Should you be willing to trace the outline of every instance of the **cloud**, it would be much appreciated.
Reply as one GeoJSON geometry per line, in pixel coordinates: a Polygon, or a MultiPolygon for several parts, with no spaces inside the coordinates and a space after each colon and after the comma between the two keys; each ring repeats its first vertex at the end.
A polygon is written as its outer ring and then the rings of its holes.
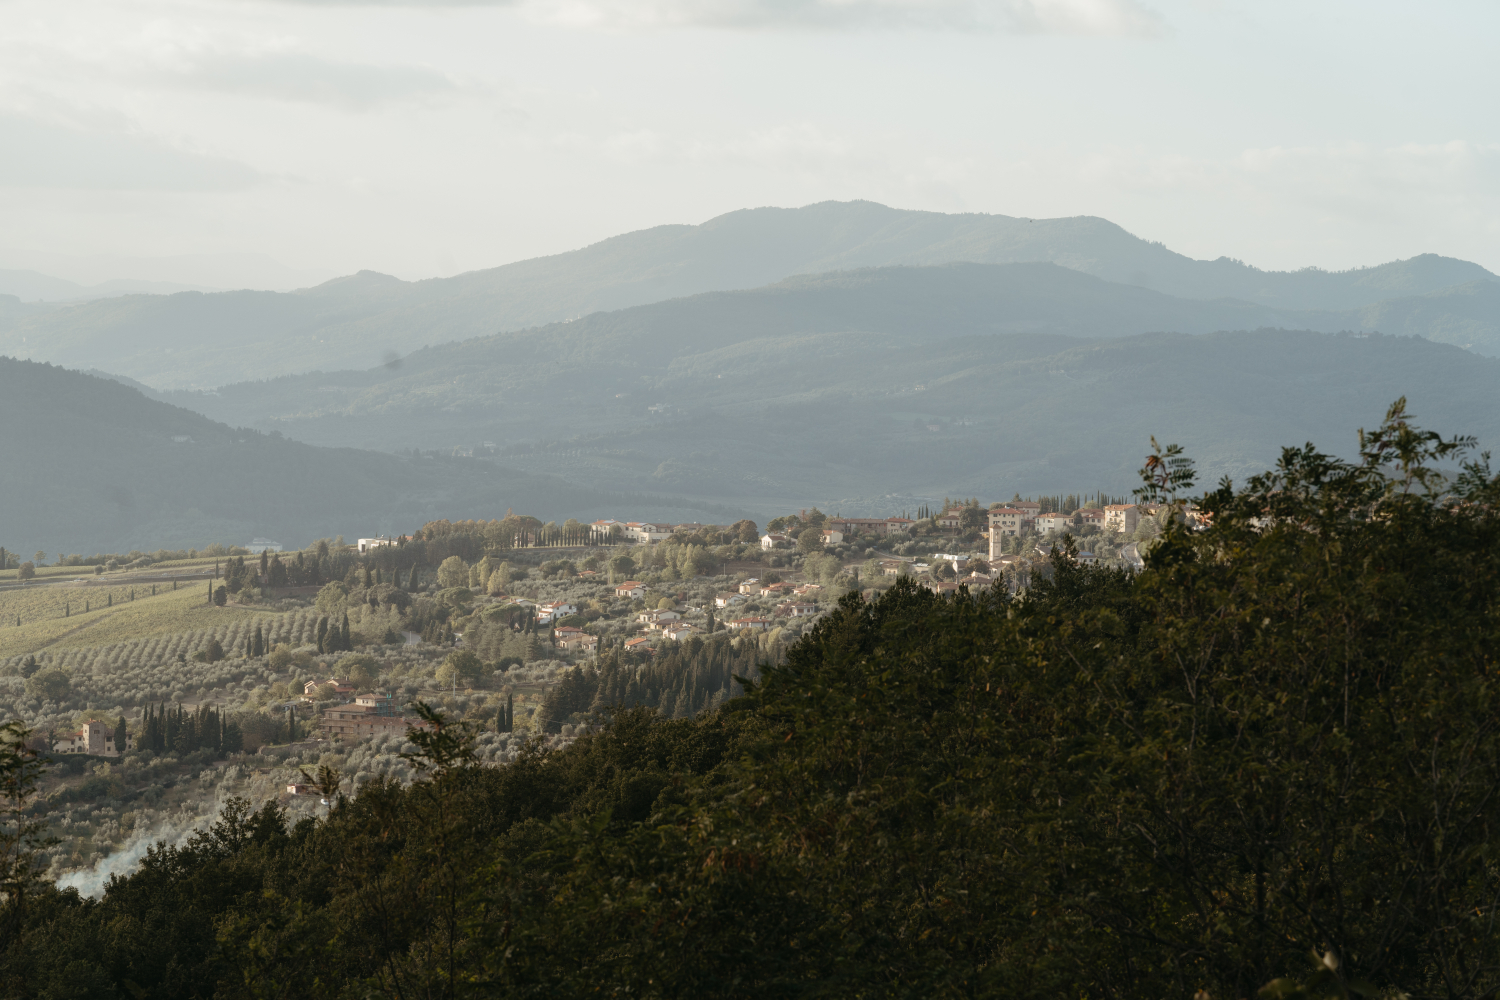
{"type": "Polygon", "coordinates": [[[86,131],[16,116],[0,116],[0,147],[8,151],[0,160],[0,187],[159,191],[237,191],[255,184],[262,177],[256,170],[239,162],[176,148],[151,137],[116,131],[86,131]]]}
{"type": "Polygon", "coordinates": [[[153,72],[151,79],[199,89],[279,100],[331,105],[362,111],[380,105],[429,99],[454,93],[457,88],[453,80],[444,74],[418,67],[384,66],[335,62],[295,51],[260,54],[205,55],[193,58],[178,70],[153,72]]]}
{"type": "Polygon", "coordinates": [[[1164,34],[1166,26],[1162,16],[1138,0],[636,0],[626,3],[615,0],[283,0],[318,6],[385,6],[443,8],[490,6],[514,7],[533,19],[584,27],[624,28],[703,27],[726,29],[814,29],[909,28],[985,32],[1152,37],[1164,34]]]}

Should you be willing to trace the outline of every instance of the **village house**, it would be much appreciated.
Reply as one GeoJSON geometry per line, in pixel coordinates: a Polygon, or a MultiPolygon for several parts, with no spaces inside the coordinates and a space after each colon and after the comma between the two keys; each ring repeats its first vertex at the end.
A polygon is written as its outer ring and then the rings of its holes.
{"type": "Polygon", "coordinates": [[[617,597],[634,599],[643,598],[646,592],[646,588],[644,584],[640,582],[631,580],[615,586],[615,593],[617,597]]]}
{"type": "Polygon", "coordinates": [[[1105,529],[1116,533],[1133,534],[1139,526],[1140,510],[1136,504],[1115,504],[1104,507],[1105,518],[1104,525],[1105,529]]]}
{"type": "Polygon", "coordinates": [[[884,535],[906,531],[914,522],[909,519],[900,517],[882,518],[852,518],[837,517],[828,519],[825,523],[825,528],[839,531],[847,537],[858,534],[867,535],[884,535]]]}
{"type": "Polygon", "coordinates": [[[762,550],[770,550],[780,547],[786,547],[791,545],[794,541],[788,535],[781,533],[767,533],[761,537],[760,542],[762,550]]]}
{"type": "Polygon", "coordinates": [[[767,597],[775,597],[792,590],[793,585],[789,583],[775,583],[762,586],[758,589],[758,596],[767,597]]]}
{"type": "Polygon", "coordinates": [[[577,606],[567,601],[556,601],[537,605],[537,624],[546,624],[566,616],[577,613],[577,606]]]}
{"type": "Polygon", "coordinates": [[[803,617],[818,614],[818,606],[812,603],[788,602],[776,606],[775,614],[788,617],[803,617]]]}
{"type": "Polygon", "coordinates": [[[319,720],[319,729],[330,738],[336,736],[344,740],[356,740],[382,733],[401,735],[409,728],[426,728],[427,723],[419,719],[409,719],[399,712],[388,694],[367,694],[358,696],[353,704],[338,705],[325,709],[319,720]]]}
{"type": "Polygon", "coordinates": [[[647,636],[626,640],[623,647],[627,651],[643,651],[648,653],[652,651],[648,644],[651,640],[647,636]]]}
{"type": "Polygon", "coordinates": [[[760,585],[758,578],[748,578],[739,585],[738,589],[741,594],[753,595],[759,591],[760,585]]]}
{"type": "Polygon", "coordinates": [[[309,700],[316,695],[322,686],[330,684],[333,688],[333,694],[337,697],[346,697],[354,694],[356,689],[345,680],[331,678],[325,681],[309,680],[304,684],[304,700],[309,700]]]}
{"type": "Polygon", "coordinates": [[[673,525],[645,522],[629,522],[626,526],[626,536],[639,543],[649,544],[670,538],[673,532],[673,525]]]}
{"type": "Polygon", "coordinates": [[[1080,526],[1087,527],[1091,526],[1103,529],[1105,525],[1105,513],[1103,509],[1095,508],[1081,508],[1075,512],[1075,519],[1080,526]]]}
{"type": "Polygon", "coordinates": [[[78,732],[70,733],[55,742],[52,747],[53,753],[79,753],[100,756],[118,756],[129,746],[116,749],[114,739],[114,728],[106,723],[98,720],[88,720],[78,732]]]}
{"type": "Polygon", "coordinates": [[[715,606],[719,608],[726,608],[745,601],[747,598],[744,594],[730,592],[716,594],[714,601],[715,606]]]}
{"type": "Polygon", "coordinates": [[[960,507],[946,509],[934,519],[939,527],[955,529],[961,526],[962,508],[960,507]]]}
{"type": "Polygon", "coordinates": [[[669,623],[680,620],[683,616],[674,610],[666,609],[654,609],[638,613],[637,620],[651,629],[658,629],[669,623]]]}
{"type": "Polygon", "coordinates": [[[597,647],[598,638],[575,626],[564,626],[554,630],[554,637],[559,648],[567,650],[574,650],[591,651],[597,647]]]}
{"type": "Polygon", "coordinates": [[[733,620],[726,623],[726,627],[733,630],[746,629],[753,629],[764,630],[770,627],[773,623],[770,619],[759,617],[748,617],[733,620]]]}
{"type": "Polygon", "coordinates": [[[815,594],[823,589],[822,585],[814,583],[808,583],[795,587],[793,590],[794,595],[801,596],[811,594],[815,594]]]}
{"type": "Polygon", "coordinates": [[[844,539],[843,532],[833,529],[824,528],[821,533],[822,535],[822,544],[826,545],[833,544],[840,544],[844,539]]]}
{"type": "Polygon", "coordinates": [[[878,562],[883,575],[895,577],[903,575],[908,571],[909,565],[906,561],[897,559],[885,559],[878,562]]]}
{"type": "Polygon", "coordinates": [[[1014,507],[1002,507],[988,511],[989,526],[992,539],[998,535],[1019,536],[1035,516],[1032,512],[1014,507]]]}
{"type": "MultiPolygon", "coordinates": [[[[366,554],[378,548],[394,546],[397,542],[389,537],[382,536],[374,538],[359,538],[357,544],[357,549],[360,554],[366,554]]],[[[281,546],[273,543],[274,547],[273,551],[281,551],[281,546]]]]}
{"type": "Polygon", "coordinates": [[[1053,534],[1065,532],[1075,527],[1074,519],[1072,514],[1065,514],[1059,511],[1055,511],[1037,515],[1034,522],[1038,532],[1044,534],[1053,534]]]}
{"type": "Polygon", "coordinates": [[[662,629],[662,635],[666,638],[677,641],[687,638],[696,632],[693,625],[683,622],[678,622],[669,625],[662,629]]]}
{"type": "Polygon", "coordinates": [[[624,523],[614,519],[601,519],[591,523],[589,527],[592,535],[596,543],[608,543],[613,539],[617,540],[626,537],[626,527],[624,523]]]}

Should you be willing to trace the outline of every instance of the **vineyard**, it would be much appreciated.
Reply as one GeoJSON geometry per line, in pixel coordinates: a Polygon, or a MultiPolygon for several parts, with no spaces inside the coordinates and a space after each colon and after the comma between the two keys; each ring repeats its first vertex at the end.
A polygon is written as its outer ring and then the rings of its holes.
{"type": "Polygon", "coordinates": [[[287,631],[299,626],[281,619],[290,617],[297,623],[296,612],[279,613],[264,609],[233,607],[215,608],[207,603],[207,583],[195,580],[172,592],[170,583],[156,585],[156,596],[151,595],[152,584],[135,584],[106,587],[48,587],[0,592],[0,660],[39,652],[122,642],[126,640],[206,629],[232,627],[248,621],[251,632],[257,619],[265,620],[263,625],[287,631]]]}

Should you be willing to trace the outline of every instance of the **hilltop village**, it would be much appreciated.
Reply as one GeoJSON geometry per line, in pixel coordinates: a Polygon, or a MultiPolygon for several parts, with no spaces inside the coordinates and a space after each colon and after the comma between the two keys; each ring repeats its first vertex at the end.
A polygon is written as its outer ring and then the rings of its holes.
{"type": "Polygon", "coordinates": [[[178,813],[201,811],[228,794],[277,799],[293,810],[318,791],[305,775],[312,766],[340,767],[355,787],[379,777],[411,777],[400,748],[429,725],[412,707],[425,702],[474,728],[482,760],[511,761],[527,746],[565,747],[616,706],[651,708],[666,718],[689,718],[732,699],[765,663],[782,663],[787,650],[845,595],[856,590],[872,601],[903,578],[937,593],[999,587],[1016,594],[1055,557],[1136,569],[1166,516],[1164,509],[1111,497],[1056,496],[983,504],[973,498],[875,518],[799,510],[758,525],[746,519],[727,525],[616,520],[548,522],[514,513],[490,521],[434,521],[405,536],[325,539],[294,552],[270,539],[200,550],[0,558],[0,693],[31,726],[36,747],[71,763],[53,775],[46,822],[61,843],[45,853],[54,873],[98,863],[178,813]]]}

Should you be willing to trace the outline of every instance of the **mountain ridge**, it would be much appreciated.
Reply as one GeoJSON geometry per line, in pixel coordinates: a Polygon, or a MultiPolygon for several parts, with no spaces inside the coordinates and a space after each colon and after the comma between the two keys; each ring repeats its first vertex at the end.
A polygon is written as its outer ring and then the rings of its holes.
{"type": "MultiPolygon", "coordinates": [[[[1034,221],[995,215],[951,215],[895,209],[869,202],[826,202],[795,209],[759,208],[727,213],[700,224],[661,226],[615,236],[579,249],[455,276],[407,282],[367,270],[294,292],[181,293],[169,296],[130,295],[32,312],[0,309],[0,351],[78,367],[114,371],[162,389],[199,388],[299,372],[372,366],[391,353],[405,355],[422,347],[708,292],[754,288],[802,275],[877,266],[1049,262],[1108,281],[1199,302],[1237,297],[1249,307],[1275,310],[1291,323],[1290,312],[1338,312],[1496,278],[1478,265],[1431,254],[1348,272],[1264,272],[1226,258],[1198,262],[1093,216],[1034,221]]],[[[1457,322],[1413,308],[1405,314],[1441,333],[1457,322]]],[[[1478,350],[1500,350],[1500,342],[1466,329],[1461,335],[1478,350]]]]}

